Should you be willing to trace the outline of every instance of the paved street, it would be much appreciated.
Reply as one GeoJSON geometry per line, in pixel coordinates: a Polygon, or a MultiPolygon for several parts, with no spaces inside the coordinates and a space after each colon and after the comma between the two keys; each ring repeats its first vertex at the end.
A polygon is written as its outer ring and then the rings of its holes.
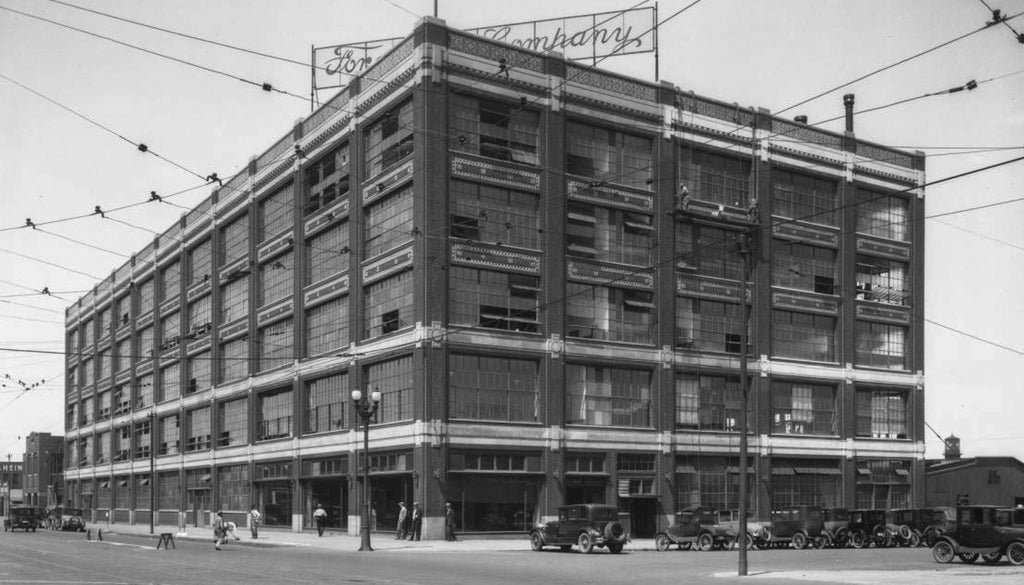
{"type": "Polygon", "coordinates": [[[996,566],[955,564],[937,566],[927,549],[751,551],[749,561],[750,576],[741,579],[736,576],[736,552],[655,552],[650,541],[635,542],[620,556],[601,551],[590,555],[552,551],[541,553],[530,552],[526,540],[469,540],[452,543],[431,541],[415,543],[394,540],[383,534],[374,536],[375,552],[357,553],[359,539],[334,533],[321,538],[306,533],[268,532],[266,538],[229,543],[218,553],[203,531],[176,538],[175,550],[155,550],[156,540],[140,531],[105,532],[103,541],[85,539],[83,534],[40,531],[36,533],[1,533],[0,538],[0,584],[59,583],[90,585],[155,583],[179,585],[261,583],[297,584],[318,583],[385,583],[397,585],[558,584],[585,583],[709,583],[726,584],[744,581],[765,585],[788,583],[940,584],[944,583],[1009,585],[1024,581],[1024,567],[1013,567],[1005,561],[996,566]]]}

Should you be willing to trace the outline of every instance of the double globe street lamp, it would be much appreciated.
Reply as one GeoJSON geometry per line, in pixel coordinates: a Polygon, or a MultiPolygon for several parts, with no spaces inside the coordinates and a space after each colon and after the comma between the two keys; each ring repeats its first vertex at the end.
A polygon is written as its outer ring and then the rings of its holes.
{"type": "Polygon", "coordinates": [[[360,523],[361,545],[358,551],[372,551],[370,539],[370,491],[368,481],[369,455],[368,444],[368,438],[370,421],[377,411],[381,398],[381,394],[377,389],[367,396],[361,390],[352,390],[351,395],[354,407],[364,425],[364,444],[362,460],[362,474],[363,504],[360,523]]]}

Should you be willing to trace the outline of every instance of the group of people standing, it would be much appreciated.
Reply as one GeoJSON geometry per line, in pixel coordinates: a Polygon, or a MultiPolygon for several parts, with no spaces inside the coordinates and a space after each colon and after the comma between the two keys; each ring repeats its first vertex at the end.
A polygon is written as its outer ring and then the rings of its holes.
{"type": "Polygon", "coordinates": [[[407,509],[405,502],[399,502],[399,512],[395,539],[400,540],[405,539],[418,541],[421,539],[422,525],[422,510],[418,502],[413,502],[413,508],[411,512],[407,509]]]}
{"type": "MultiPolygon", "coordinates": [[[[403,500],[399,505],[396,540],[401,540],[405,539],[417,541],[421,540],[423,513],[418,501],[413,503],[411,512],[403,500]]],[[[221,545],[230,537],[237,541],[241,539],[234,533],[238,526],[233,522],[224,520],[221,511],[217,511],[213,522],[214,542],[216,550],[220,550],[221,545]]],[[[446,540],[451,541],[457,540],[455,533],[455,513],[451,503],[445,503],[445,528],[446,540]]],[[[316,525],[318,536],[322,537],[327,521],[327,513],[322,504],[317,504],[312,516],[316,525]]],[[[262,520],[262,515],[254,504],[247,515],[253,540],[258,538],[258,527],[262,520]]]]}

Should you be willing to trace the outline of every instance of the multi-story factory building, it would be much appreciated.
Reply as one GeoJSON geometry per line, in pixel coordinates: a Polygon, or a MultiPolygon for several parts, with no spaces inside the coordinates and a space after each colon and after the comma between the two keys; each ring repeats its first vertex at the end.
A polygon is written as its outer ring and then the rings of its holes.
{"type": "Polygon", "coordinates": [[[380,391],[383,400],[368,433],[373,528],[393,529],[400,501],[422,503],[427,536],[441,537],[445,502],[453,503],[459,532],[521,531],[568,502],[608,502],[631,514],[633,535],[648,536],[678,508],[698,503],[732,511],[738,507],[740,359],[748,363],[751,509],[762,519],[773,509],[802,504],[854,507],[923,506],[923,212],[924,156],[863,141],[853,134],[850,102],[846,133],[834,133],[679,89],[668,82],[651,83],[461,32],[429,17],[386,56],[272,146],[67,310],[67,500],[117,522],[173,524],[204,525],[213,509],[238,518],[255,503],[271,525],[308,528],[315,503],[324,503],[334,526],[357,531],[363,433],[349,393],[380,391]],[[751,311],[748,347],[741,347],[747,304],[751,311]]]}

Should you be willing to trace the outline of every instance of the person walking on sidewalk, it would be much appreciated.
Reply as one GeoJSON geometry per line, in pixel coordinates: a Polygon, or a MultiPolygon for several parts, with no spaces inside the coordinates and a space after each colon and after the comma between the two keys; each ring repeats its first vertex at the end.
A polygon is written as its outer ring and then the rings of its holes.
{"type": "Polygon", "coordinates": [[[214,518],[213,527],[215,550],[220,550],[226,536],[226,531],[222,511],[217,511],[214,518]]]}
{"type": "Polygon", "coordinates": [[[313,518],[315,522],[319,537],[322,537],[327,517],[327,513],[321,504],[317,504],[316,508],[313,513],[313,518]]]}
{"type": "Polygon", "coordinates": [[[407,509],[404,501],[399,502],[399,512],[397,525],[397,529],[395,537],[396,540],[400,540],[405,539],[408,531],[407,522],[409,518],[407,509]]]}
{"type": "Polygon", "coordinates": [[[413,503],[413,508],[411,513],[412,523],[411,532],[408,539],[412,540],[419,541],[421,537],[422,521],[422,511],[418,501],[413,503]]]}
{"type": "Polygon", "coordinates": [[[249,524],[251,531],[252,539],[258,539],[258,526],[261,521],[262,515],[258,510],[256,504],[253,504],[249,512],[249,524]]]}
{"type": "Polygon", "coordinates": [[[446,508],[445,514],[446,530],[446,540],[451,541],[457,540],[455,533],[455,513],[450,502],[445,504],[446,508]]]}

